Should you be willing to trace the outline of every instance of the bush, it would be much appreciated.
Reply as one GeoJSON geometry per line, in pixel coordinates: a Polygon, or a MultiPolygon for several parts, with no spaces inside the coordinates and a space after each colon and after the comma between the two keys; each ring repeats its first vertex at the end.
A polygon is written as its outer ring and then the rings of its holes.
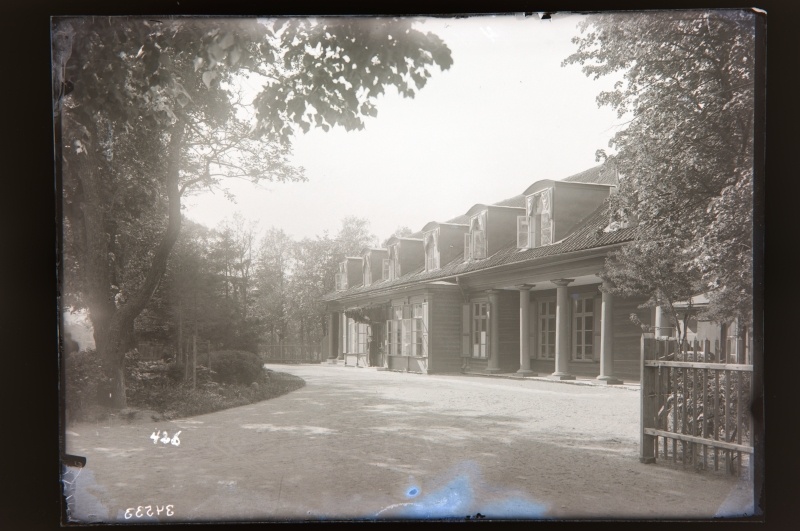
{"type": "Polygon", "coordinates": [[[213,380],[219,383],[249,385],[255,382],[259,382],[264,381],[263,361],[254,353],[243,351],[219,351],[217,352],[212,352],[210,362],[211,368],[214,373],[212,376],[213,380]]]}

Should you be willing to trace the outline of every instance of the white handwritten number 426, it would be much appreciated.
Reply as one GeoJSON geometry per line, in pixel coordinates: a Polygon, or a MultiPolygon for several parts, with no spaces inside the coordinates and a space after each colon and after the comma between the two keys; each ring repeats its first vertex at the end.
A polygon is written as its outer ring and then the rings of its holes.
{"type": "Polygon", "coordinates": [[[159,440],[164,444],[170,443],[175,446],[180,446],[180,440],[178,437],[182,431],[177,432],[170,440],[167,431],[164,432],[164,436],[159,439],[160,433],[160,429],[157,433],[153,432],[149,438],[153,439],[155,445],[159,440]]]}
{"type": "MultiPolygon", "coordinates": [[[[129,519],[135,516],[138,518],[145,516],[152,516],[152,506],[138,506],[134,514],[134,508],[128,508],[124,514],[125,519],[129,519]],[[142,509],[146,509],[145,513],[142,509]]],[[[172,510],[174,506],[172,505],[166,505],[166,507],[160,507],[156,506],[157,515],[160,515],[162,511],[166,510],[166,516],[172,516],[175,514],[172,510]]]]}

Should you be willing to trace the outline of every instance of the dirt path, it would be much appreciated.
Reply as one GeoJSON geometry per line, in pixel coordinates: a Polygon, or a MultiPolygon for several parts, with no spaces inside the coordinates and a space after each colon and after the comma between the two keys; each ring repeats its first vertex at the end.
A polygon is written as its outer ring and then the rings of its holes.
{"type": "Polygon", "coordinates": [[[644,517],[705,518],[717,515],[741,515],[752,511],[752,487],[746,480],[638,463],[638,392],[625,389],[459,376],[427,376],[331,366],[271,366],[306,379],[306,387],[281,397],[253,405],[171,422],[69,426],[67,434],[67,452],[88,457],[87,467],[77,477],[73,517],[82,521],[165,521],[463,517],[478,514],[498,518],[644,517]],[[180,446],[155,442],[149,436],[159,429],[173,435],[180,430],[180,446]],[[134,515],[140,505],[142,517],[134,515]]]}

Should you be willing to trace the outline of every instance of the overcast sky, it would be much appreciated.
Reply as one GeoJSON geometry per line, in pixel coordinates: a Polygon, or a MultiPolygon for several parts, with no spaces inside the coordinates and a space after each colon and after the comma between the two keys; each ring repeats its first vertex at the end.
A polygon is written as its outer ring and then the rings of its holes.
{"type": "Polygon", "coordinates": [[[595,150],[607,147],[608,141],[622,122],[609,108],[598,109],[595,99],[599,91],[609,89],[614,81],[588,79],[577,66],[561,67],[561,61],[576,49],[571,40],[583,15],[555,14],[551,20],[540,20],[538,16],[482,16],[465,19],[423,19],[418,28],[438,34],[451,49],[454,64],[448,71],[436,72],[414,99],[404,99],[391,90],[378,101],[378,116],[367,120],[365,130],[356,132],[314,130],[296,137],[294,161],[306,168],[307,183],[267,183],[260,190],[246,183],[232,183],[230,188],[238,197],[236,205],[220,195],[204,194],[186,199],[186,216],[211,227],[238,211],[247,218],[258,221],[261,229],[277,226],[296,238],[336,232],[344,216],[355,215],[369,219],[371,230],[383,241],[400,225],[419,231],[428,221],[444,221],[467,211],[474,203],[493,203],[518,194],[538,179],[560,179],[595,166],[595,150]]]}

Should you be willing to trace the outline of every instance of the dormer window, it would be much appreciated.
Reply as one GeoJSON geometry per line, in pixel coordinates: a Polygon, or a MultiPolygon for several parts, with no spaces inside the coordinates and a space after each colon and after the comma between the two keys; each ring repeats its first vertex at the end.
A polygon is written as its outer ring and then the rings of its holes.
{"type": "Polygon", "coordinates": [[[348,289],[347,268],[347,262],[345,261],[339,264],[339,269],[335,276],[335,286],[337,291],[343,291],[348,289]]]}
{"type": "Polygon", "coordinates": [[[390,261],[388,258],[382,260],[382,279],[385,280],[389,280],[391,279],[390,274],[390,261]]]}
{"type": "Polygon", "coordinates": [[[400,276],[400,267],[399,248],[400,244],[399,242],[389,247],[389,268],[388,266],[389,279],[393,280],[400,276]]]}
{"type": "Polygon", "coordinates": [[[526,216],[517,216],[517,247],[521,249],[535,248],[553,243],[552,238],[553,233],[552,210],[552,187],[526,197],[526,216]]]}
{"type": "Polygon", "coordinates": [[[465,240],[464,247],[464,253],[465,261],[476,259],[481,259],[486,258],[487,254],[486,241],[486,227],[487,211],[483,210],[470,218],[470,231],[464,235],[465,240]]]}
{"type": "Polygon", "coordinates": [[[365,253],[363,260],[362,270],[363,284],[364,286],[368,286],[372,283],[371,272],[371,268],[370,253],[365,253]]]}
{"type": "Polygon", "coordinates": [[[435,229],[426,233],[423,238],[423,242],[425,254],[425,271],[433,271],[439,269],[440,265],[440,255],[438,245],[439,233],[438,229],[435,229]]]}

